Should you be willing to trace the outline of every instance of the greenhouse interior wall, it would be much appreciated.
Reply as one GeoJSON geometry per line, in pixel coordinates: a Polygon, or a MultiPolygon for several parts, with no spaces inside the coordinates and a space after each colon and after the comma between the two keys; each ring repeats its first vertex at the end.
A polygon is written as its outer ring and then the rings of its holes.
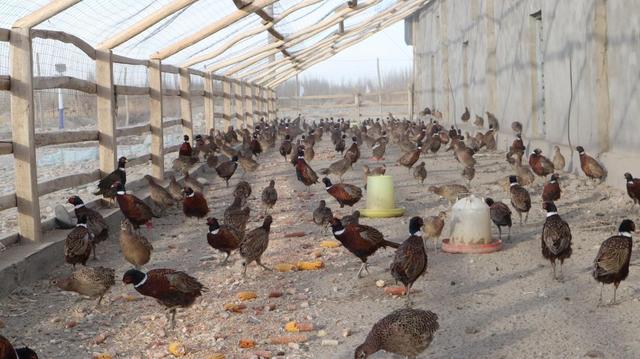
{"type": "Polygon", "coordinates": [[[617,187],[624,187],[623,173],[640,167],[640,145],[636,137],[640,129],[640,122],[634,117],[640,111],[640,104],[637,100],[640,75],[640,18],[627,16],[640,10],[640,2],[629,0],[615,1],[595,0],[436,0],[406,20],[407,41],[413,44],[414,58],[415,107],[418,111],[427,106],[441,110],[445,122],[461,124],[460,118],[466,105],[471,113],[471,120],[462,126],[473,134],[472,124],[476,114],[486,117],[485,111],[491,111],[499,119],[502,148],[506,148],[513,139],[512,122],[519,121],[524,125],[523,138],[529,151],[537,147],[551,157],[553,145],[558,145],[568,161],[568,169],[574,171],[579,168],[579,158],[574,146],[582,145],[588,153],[600,159],[608,169],[608,183],[617,187]]]}

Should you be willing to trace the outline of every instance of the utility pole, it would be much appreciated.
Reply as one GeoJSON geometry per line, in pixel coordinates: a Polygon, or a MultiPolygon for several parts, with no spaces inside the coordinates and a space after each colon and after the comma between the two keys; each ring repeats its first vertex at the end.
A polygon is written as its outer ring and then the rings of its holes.
{"type": "Polygon", "coordinates": [[[297,111],[299,112],[301,111],[300,107],[301,103],[300,95],[301,97],[300,91],[300,87],[298,74],[296,74],[295,79],[295,84],[296,88],[295,93],[297,104],[297,111]]]}
{"type": "Polygon", "coordinates": [[[378,87],[378,95],[379,109],[381,119],[383,117],[382,98],[382,84],[380,66],[380,62],[378,57],[377,60],[377,67],[378,87]]]}

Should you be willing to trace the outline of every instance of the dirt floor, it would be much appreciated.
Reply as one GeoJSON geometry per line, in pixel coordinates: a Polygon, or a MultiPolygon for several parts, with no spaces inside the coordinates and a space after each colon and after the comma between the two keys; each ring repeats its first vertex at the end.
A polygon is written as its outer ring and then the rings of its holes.
{"type": "MultiPolygon", "coordinates": [[[[205,221],[188,221],[178,212],[154,221],[154,229],[148,234],[155,248],[148,269],[165,267],[183,270],[200,279],[210,289],[194,307],[178,312],[176,331],[167,331],[164,310],[152,299],[144,297],[119,281],[124,271],[131,268],[120,255],[116,236],[98,248],[99,261],[89,263],[116,268],[117,283],[100,307],[72,293],[62,293],[45,280],[25,286],[0,302],[0,332],[18,344],[28,344],[44,358],[88,358],[104,352],[115,358],[169,358],[168,344],[179,341],[186,348],[186,358],[219,358],[213,353],[223,353],[226,358],[353,358],[353,349],[363,341],[373,323],[390,312],[405,305],[405,300],[385,294],[375,283],[381,279],[388,285],[394,284],[388,268],[394,252],[381,250],[370,258],[370,274],[358,280],[354,276],[361,263],[343,248],[320,249],[320,241],[334,239],[311,222],[311,212],[322,198],[340,215],[346,214],[319,184],[314,186],[309,200],[299,194],[305,188],[296,180],[293,167],[273,151],[262,158],[259,171],[245,176],[253,185],[251,229],[261,224],[260,192],[273,177],[279,194],[269,246],[262,260],[267,266],[321,258],[326,267],[316,271],[268,272],[252,264],[245,279],[241,278],[241,258],[235,253],[225,268],[218,265],[224,256],[207,246],[205,221]],[[257,299],[243,303],[248,307],[241,314],[225,311],[224,304],[239,303],[236,294],[241,291],[257,291],[257,299]],[[290,334],[283,330],[288,321],[313,322],[313,332],[290,334]],[[304,335],[302,342],[285,345],[270,344],[272,338],[290,335],[304,335]],[[240,349],[240,339],[253,339],[257,343],[254,349],[240,349]],[[305,231],[304,237],[285,238],[286,233],[305,231]],[[270,292],[282,292],[281,298],[269,298],[270,292]]],[[[561,175],[563,194],[557,204],[562,217],[569,222],[573,235],[573,256],[565,263],[563,283],[552,280],[550,264],[541,257],[540,235],[544,218],[540,197],[542,179],[530,189],[534,205],[527,225],[513,227],[511,241],[506,241],[501,252],[482,255],[457,255],[435,252],[429,247],[429,272],[415,284],[414,307],[436,311],[441,326],[424,358],[639,358],[640,343],[637,339],[640,291],[637,256],[633,254],[631,272],[618,291],[618,305],[597,307],[600,286],[590,277],[592,262],[602,241],[616,232],[619,223],[624,217],[638,218],[626,194],[570,174],[561,175]]],[[[421,187],[406,170],[393,164],[400,154],[393,144],[386,155],[387,174],[394,176],[397,202],[407,210],[401,219],[365,219],[361,221],[382,230],[388,240],[400,242],[408,236],[408,218],[415,215],[429,216],[450,208],[447,203],[425,190],[432,184],[461,183],[461,168],[449,153],[426,157],[429,178],[421,187]]],[[[480,154],[472,192],[509,203],[507,192],[497,181],[510,172],[503,153],[480,154]]],[[[230,202],[232,188],[241,176],[233,177],[229,189],[211,173],[207,176],[212,185],[206,193],[213,215],[219,217],[230,202]]],[[[327,134],[316,148],[316,158],[311,164],[317,171],[335,159],[327,134]]],[[[345,182],[363,185],[362,165],[369,162],[370,149],[363,148],[363,157],[345,177],[345,182]]],[[[70,266],[61,264],[51,278],[69,273],[70,266]]],[[[606,286],[605,301],[611,299],[612,286],[606,286]]],[[[379,353],[372,358],[398,358],[386,353],[379,353]]],[[[364,199],[355,207],[364,208],[364,199]]]]}

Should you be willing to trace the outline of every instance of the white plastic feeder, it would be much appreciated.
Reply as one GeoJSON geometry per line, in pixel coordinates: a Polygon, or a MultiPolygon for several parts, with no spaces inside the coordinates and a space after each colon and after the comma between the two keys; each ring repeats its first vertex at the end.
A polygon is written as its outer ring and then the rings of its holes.
{"type": "Polygon", "coordinates": [[[501,249],[501,241],[493,239],[491,235],[491,228],[490,209],[482,199],[470,194],[470,196],[460,199],[453,205],[452,210],[450,235],[450,239],[444,239],[442,248],[444,252],[457,253],[490,253],[501,249]]]}

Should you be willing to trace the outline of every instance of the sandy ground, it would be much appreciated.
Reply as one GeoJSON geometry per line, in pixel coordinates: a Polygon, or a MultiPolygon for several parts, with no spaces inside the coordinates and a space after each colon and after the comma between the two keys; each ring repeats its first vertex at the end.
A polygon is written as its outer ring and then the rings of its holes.
{"type": "MultiPolygon", "coordinates": [[[[393,310],[405,305],[404,298],[392,298],[375,285],[378,279],[394,284],[388,269],[394,250],[381,250],[370,258],[370,275],[356,281],[354,276],[361,263],[343,248],[320,249],[319,241],[333,238],[311,223],[311,212],[322,198],[339,214],[346,214],[319,184],[311,188],[313,195],[307,200],[297,194],[305,189],[295,178],[293,168],[272,152],[264,157],[259,172],[245,176],[253,185],[251,229],[261,224],[262,207],[258,196],[271,177],[275,179],[280,198],[273,212],[274,224],[263,262],[267,265],[313,259],[319,254],[326,267],[318,271],[268,272],[251,264],[246,279],[242,279],[239,254],[232,255],[227,267],[218,266],[223,256],[205,243],[207,228],[203,221],[189,221],[177,212],[154,222],[154,229],[148,234],[156,248],[146,269],[165,267],[184,270],[200,279],[210,289],[196,305],[178,313],[176,331],[166,331],[166,319],[162,308],[152,299],[140,297],[131,286],[121,285],[120,278],[129,266],[121,256],[115,235],[98,249],[99,260],[90,264],[116,268],[117,283],[100,307],[72,293],[62,293],[44,280],[25,286],[0,302],[0,333],[36,349],[43,358],[88,358],[100,353],[109,353],[115,358],[171,358],[166,346],[177,340],[187,348],[186,358],[207,358],[214,353],[224,353],[227,358],[275,357],[288,358],[353,358],[353,349],[363,341],[372,324],[393,310]],[[270,337],[287,335],[283,326],[291,320],[314,323],[315,330],[306,334],[306,342],[281,345],[269,344],[270,337]],[[237,302],[236,293],[246,290],[257,291],[258,299],[246,303],[247,309],[242,313],[228,313],[222,305],[237,302]],[[239,349],[239,339],[253,339],[258,343],[255,349],[239,349]],[[284,234],[304,230],[304,237],[285,239],[284,234]],[[267,298],[272,290],[284,293],[281,298],[267,298]]],[[[618,292],[618,306],[596,307],[600,288],[590,275],[591,264],[601,242],[616,231],[618,223],[627,216],[638,219],[626,194],[566,173],[560,178],[564,193],[557,205],[562,216],[569,222],[573,233],[573,256],[564,264],[565,279],[562,283],[551,280],[551,266],[540,256],[540,236],[544,215],[540,207],[541,180],[531,189],[534,205],[527,226],[514,225],[511,238],[499,253],[480,255],[455,255],[429,250],[429,272],[415,284],[414,306],[438,313],[441,328],[423,358],[639,358],[640,344],[637,340],[640,291],[637,256],[633,255],[630,275],[618,292]]],[[[382,231],[387,239],[400,242],[406,238],[408,218],[414,215],[435,215],[449,205],[425,190],[430,184],[461,183],[459,166],[449,155],[427,156],[428,179],[422,187],[404,169],[393,164],[400,154],[394,144],[387,155],[387,173],[395,177],[397,202],[408,210],[401,219],[362,219],[382,231]]],[[[495,181],[510,172],[502,153],[478,154],[477,176],[472,185],[474,194],[508,201],[508,193],[495,181]]],[[[231,189],[209,173],[212,186],[206,193],[214,216],[220,216],[231,199],[231,189]]],[[[317,147],[313,166],[317,171],[335,159],[328,136],[317,147]]],[[[363,158],[345,177],[346,182],[362,185],[361,169],[371,151],[363,148],[363,158]]],[[[60,252],[60,265],[51,277],[70,273],[71,267],[63,264],[60,252]]],[[[612,286],[605,287],[605,301],[611,297],[612,286]]],[[[397,358],[387,353],[379,353],[373,358],[397,358]]],[[[240,179],[234,176],[232,186],[240,179]]],[[[364,207],[364,200],[355,207],[364,207]]]]}

